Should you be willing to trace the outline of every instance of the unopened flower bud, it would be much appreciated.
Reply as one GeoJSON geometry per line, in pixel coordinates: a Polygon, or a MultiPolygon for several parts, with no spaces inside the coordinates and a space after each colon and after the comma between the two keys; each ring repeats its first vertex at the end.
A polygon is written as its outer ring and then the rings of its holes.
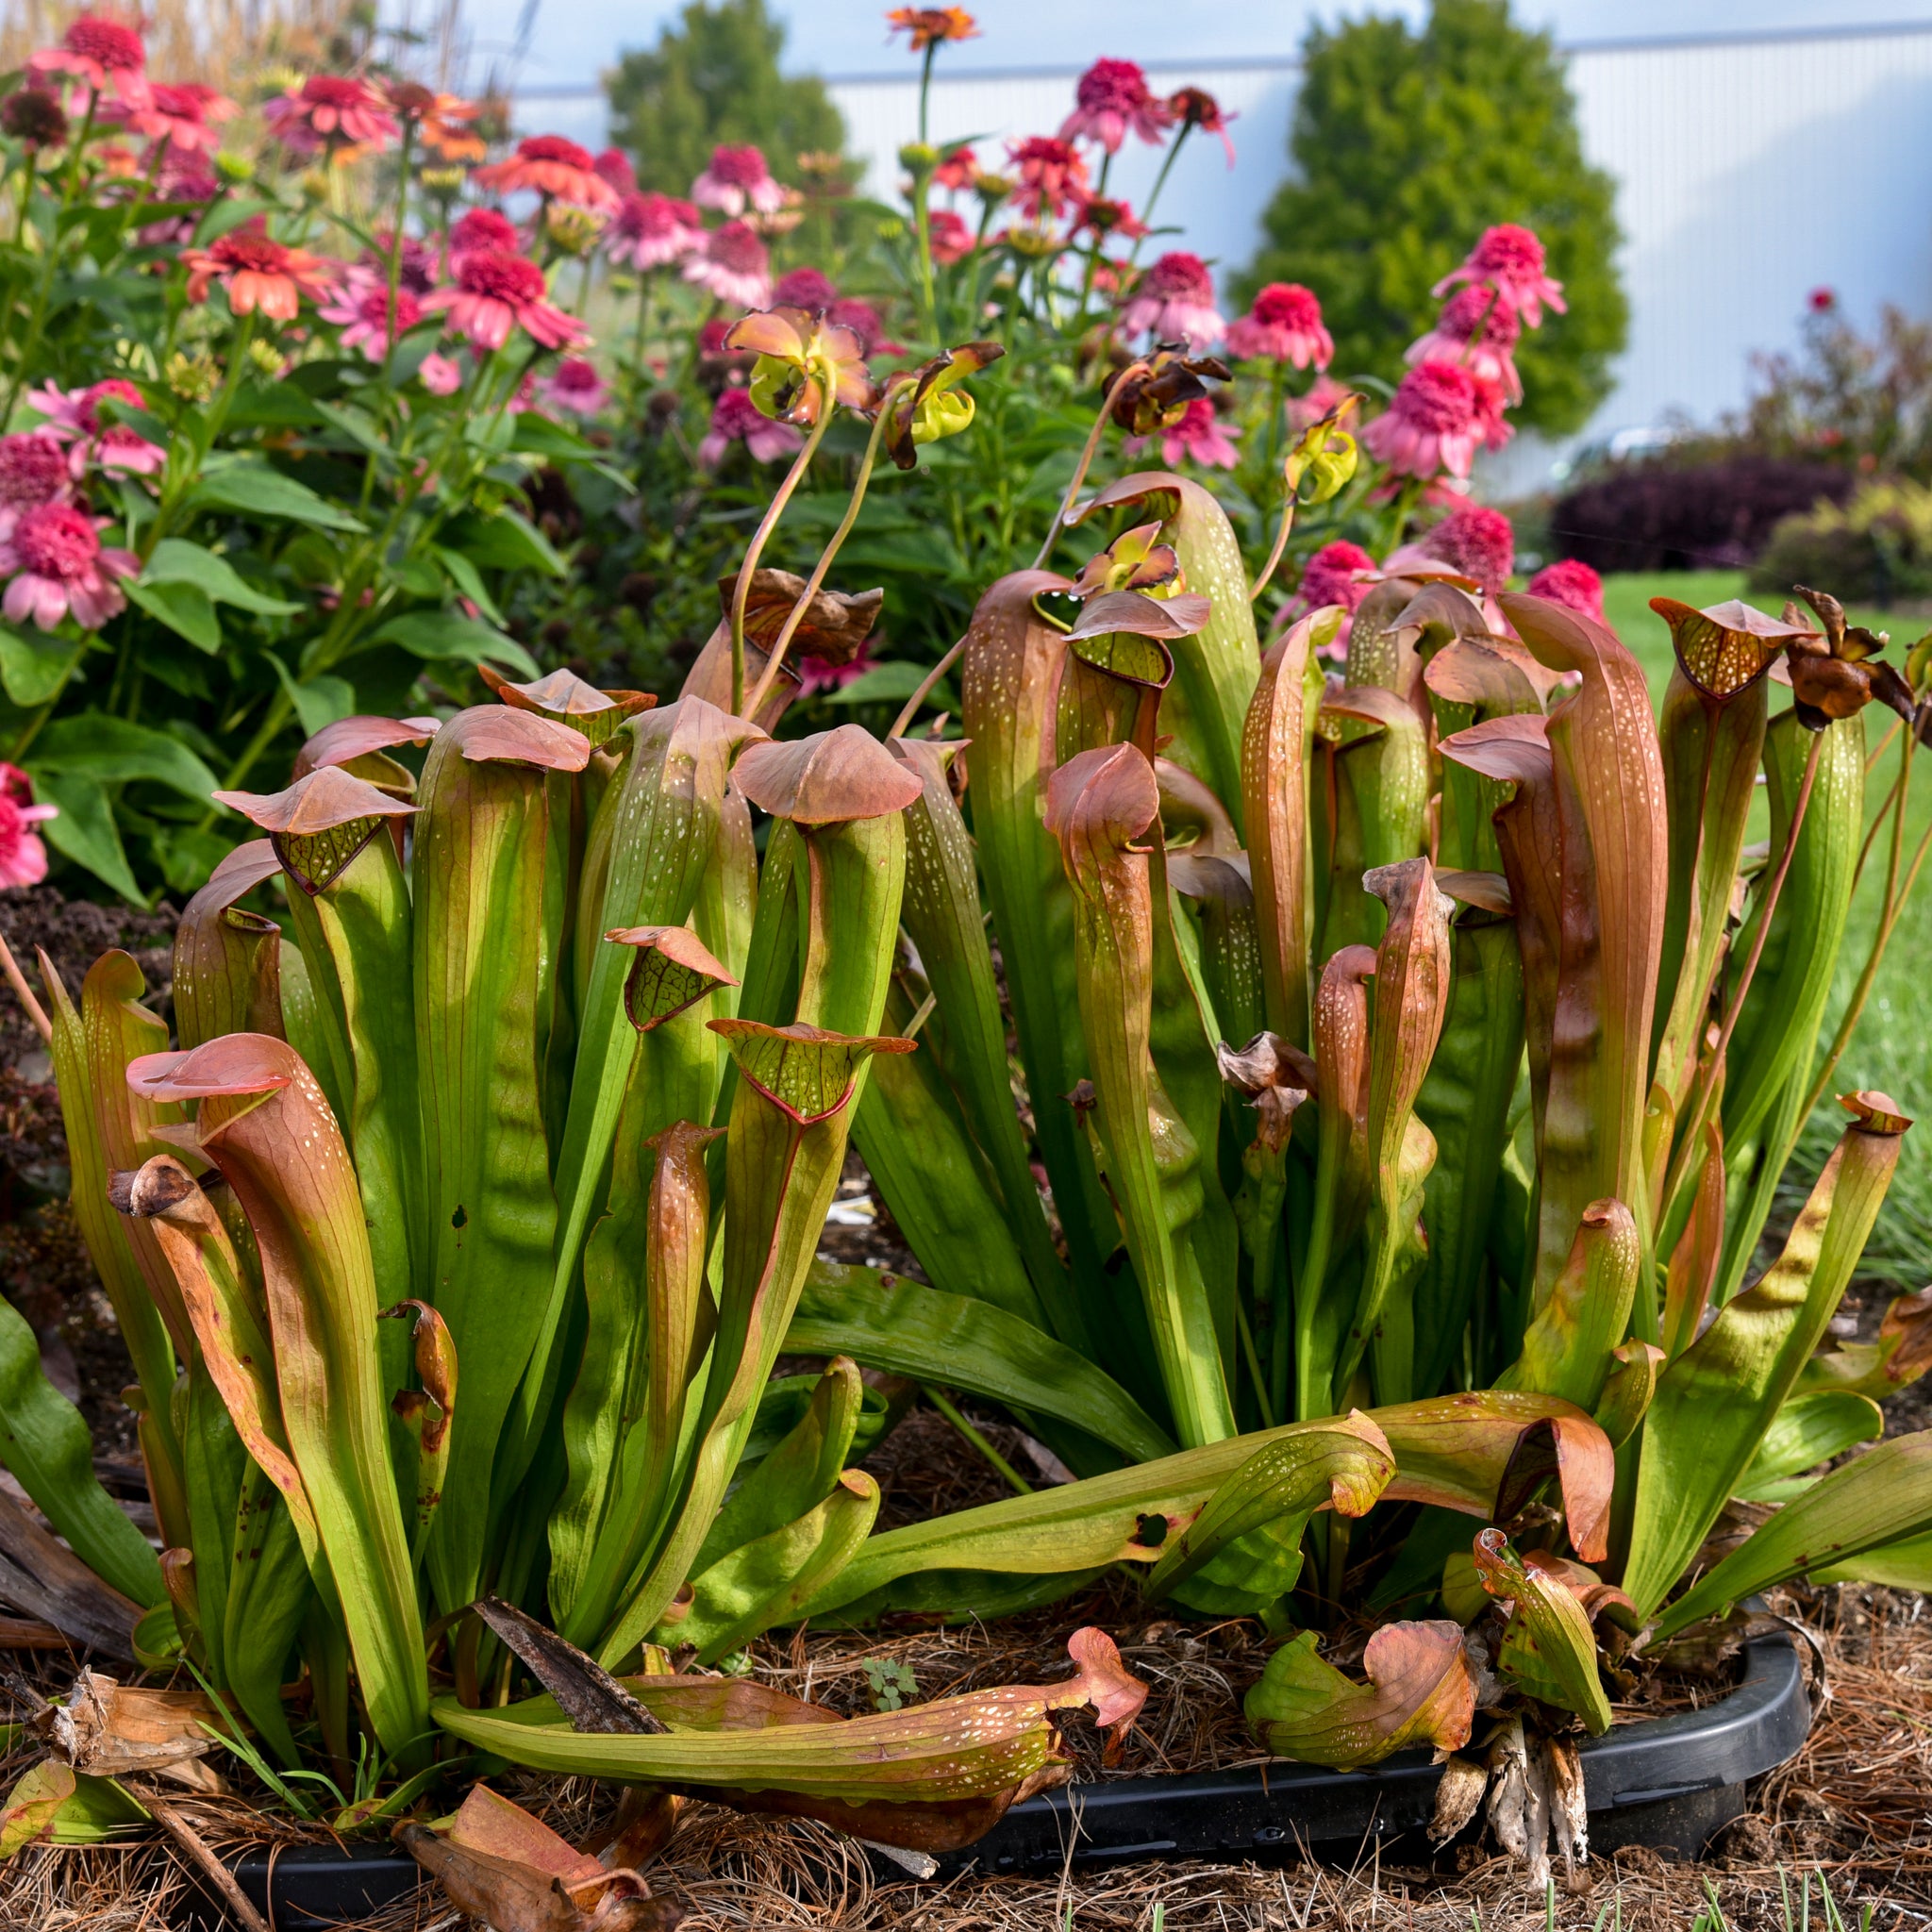
{"type": "Polygon", "coordinates": [[[191,353],[177,350],[170,356],[165,368],[165,379],[172,393],[182,400],[195,404],[205,403],[212,397],[220,384],[221,374],[212,358],[204,349],[191,353]]]}
{"type": "Polygon", "coordinates": [[[283,367],[285,358],[281,347],[272,340],[257,337],[250,340],[247,345],[248,361],[263,375],[272,377],[277,375],[283,367]]]}
{"type": "Polygon", "coordinates": [[[441,197],[453,195],[459,192],[465,179],[464,172],[460,167],[441,166],[423,169],[419,177],[423,185],[431,194],[441,197]]]}
{"type": "Polygon", "coordinates": [[[552,203],[546,211],[545,224],[547,235],[564,252],[580,258],[589,254],[595,245],[605,225],[603,217],[590,208],[552,203]]]}
{"type": "Polygon", "coordinates": [[[901,147],[898,157],[900,164],[918,180],[928,176],[939,164],[939,150],[928,142],[911,142],[901,147]]]}

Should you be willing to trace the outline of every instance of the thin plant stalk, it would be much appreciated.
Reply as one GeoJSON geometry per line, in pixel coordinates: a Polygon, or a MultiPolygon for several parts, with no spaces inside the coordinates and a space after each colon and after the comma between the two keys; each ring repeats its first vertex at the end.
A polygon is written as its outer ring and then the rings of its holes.
{"type": "Polygon", "coordinates": [[[934,688],[962,655],[966,641],[963,638],[951,647],[931,669],[908,700],[887,735],[889,740],[903,738],[934,688]]]}
{"type": "Polygon", "coordinates": [[[1024,1495],[1034,1493],[1033,1487],[1023,1478],[982,1434],[963,1415],[942,1391],[932,1386],[921,1384],[923,1392],[958,1434],[1017,1492],[1024,1495]]]}
{"type": "Polygon", "coordinates": [[[805,442],[756,528],[738,575],[730,614],[732,713],[742,717],[744,713],[745,677],[744,625],[751,582],[762,552],[784,509],[809,467],[831,419],[835,403],[825,385],[820,384],[821,408],[805,442]]]}
{"type": "MultiPolygon", "coordinates": [[[[838,554],[858,520],[876,459],[887,417],[887,405],[894,385],[889,385],[875,410],[872,430],[845,511],[774,641],[759,681],[740,715],[754,716],[778,675],[788,649],[838,554]]],[[[743,592],[749,575],[749,569],[740,579],[740,594],[743,592]]]]}
{"type": "Polygon", "coordinates": [[[1717,1041],[1707,1054],[1677,1153],[1668,1171],[1663,1201],[1673,1204],[1701,1157],[1704,1127],[1715,1099],[1724,1058],[1764,949],[1776,906],[1791,864],[1810,800],[1823,745],[1823,732],[1814,732],[1786,842],[1768,888],[1754,941],[1726,1008],[1717,1041]]]}
{"type": "Polygon", "coordinates": [[[1145,372],[1148,366],[1145,358],[1138,358],[1124,370],[1102,402],[1066,491],[1053,518],[1032,566],[1036,570],[1044,568],[1082,487],[1096,454],[1101,437],[1108,417],[1111,395],[1120,385],[1145,372]]]}

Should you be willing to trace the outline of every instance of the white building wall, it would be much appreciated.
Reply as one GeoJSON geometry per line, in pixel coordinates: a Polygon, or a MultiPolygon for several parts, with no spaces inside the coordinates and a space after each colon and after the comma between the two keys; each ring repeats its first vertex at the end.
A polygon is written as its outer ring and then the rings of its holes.
{"type": "MultiPolygon", "coordinates": [[[[1753,353],[1791,345],[1808,291],[1828,285],[1862,323],[1889,301],[1923,316],[1932,310],[1932,25],[1576,46],[1568,55],[1587,153],[1616,178],[1632,327],[1616,385],[1586,436],[1654,425],[1674,410],[1704,420],[1743,399],[1753,353]]],[[[1233,111],[1238,164],[1231,172],[1213,138],[1192,136],[1155,210],[1157,224],[1177,225],[1167,245],[1190,247],[1227,271],[1244,264],[1259,242],[1261,214],[1283,174],[1298,70],[1288,61],[1150,65],[1155,91],[1203,85],[1233,111]]],[[[991,161],[1008,139],[1055,130],[1071,106],[1074,72],[999,71],[946,78],[942,64],[931,96],[930,134],[939,142],[972,138],[991,161]]],[[[830,81],[871,192],[890,197],[899,173],[896,153],[917,131],[917,81],[896,73],[830,81]]],[[[519,96],[519,122],[601,142],[602,98],[570,90],[519,96]]],[[[1130,142],[1115,163],[1109,188],[1141,207],[1158,166],[1156,151],[1130,142]]],[[[1554,452],[1523,449],[1504,488],[1530,484],[1554,452]]]]}

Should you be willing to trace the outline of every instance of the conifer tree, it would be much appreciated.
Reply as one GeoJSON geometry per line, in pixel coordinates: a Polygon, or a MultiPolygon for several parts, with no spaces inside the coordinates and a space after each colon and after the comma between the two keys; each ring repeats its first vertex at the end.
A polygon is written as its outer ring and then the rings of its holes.
{"type": "Polygon", "coordinates": [[[1433,0],[1427,24],[1417,33],[1400,19],[1374,17],[1310,30],[1304,43],[1304,76],[1290,142],[1295,175],[1277,192],[1263,220],[1268,239],[1235,291],[1244,303],[1263,282],[1300,282],[1316,291],[1337,346],[1335,375],[1396,375],[1405,347],[1426,330],[1440,305],[1429,291],[1490,225],[1516,222],[1534,229],[1545,244],[1550,272],[1564,283],[1568,310],[1524,339],[1516,358],[1527,391],[1517,421],[1558,435],[1580,427],[1611,387],[1610,362],[1624,343],[1628,313],[1614,258],[1619,242],[1612,178],[1583,158],[1574,103],[1550,36],[1518,26],[1506,0],[1433,0]]]}
{"type": "Polygon", "coordinates": [[[840,152],[845,140],[842,119],[818,77],[784,75],[779,67],[787,28],[769,16],[763,0],[691,0],[675,25],[665,26],[654,50],[626,52],[605,80],[612,110],[611,140],[632,156],[641,186],[683,197],[719,143],[756,143],[779,181],[797,183],[799,155],[840,152]]]}

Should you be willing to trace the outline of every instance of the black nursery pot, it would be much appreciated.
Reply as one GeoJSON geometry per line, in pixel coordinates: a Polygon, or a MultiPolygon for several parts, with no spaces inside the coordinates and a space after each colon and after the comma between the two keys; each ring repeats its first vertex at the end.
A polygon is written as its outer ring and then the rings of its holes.
{"type": "MultiPolygon", "coordinates": [[[[999,1824],[977,1843],[941,1860],[940,1876],[968,1869],[1019,1875],[1061,1870],[1069,1859],[1075,1870],[1154,1858],[1355,1860],[1377,1843],[1384,1858],[1425,1862],[1431,1850],[1425,1836],[1441,1772],[1421,1750],[1398,1754],[1369,1773],[1340,1773],[1277,1760],[1235,1771],[1166,1775],[1058,1788],[1012,1807],[999,1824]]],[[[1803,1745],[1811,1717],[1796,1645],[1781,1631],[1747,1644],[1744,1681],[1707,1707],[1615,1729],[1580,1746],[1592,1848],[1608,1851],[1634,1844],[1696,1857],[1718,1830],[1744,1812],[1747,1782],[1790,1759],[1803,1745]]]]}
{"type": "MultiPolygon", "coordinates": [[[[1373,1843],[1390,1859],[1428,1857],[1427,1826],[1440,1774],[1424,1751],[1402,1753],[1369,1773],[1337,1773],[1279,1760],[1245,1769],[1065,1786],[1019,1804],[978,1843],[939,1860],[940,1878],[971,1869],[996,1875],[1058,1872],[1070,1861],[1075,1870],[1156,1858],[1355,1860],[1373,1843]]],[[[1744,1681],[1705,1708],[1623,1727],[1580,1746],[1592,1846],[1601,1852],[1637,1844],[1694,1858],[1718,1830],[1744,1812],[1747,1782],[1789,1760],[1803,1745],[1811,1717],[1796,1645],[1777,1632],[1747,1644],[1744,1681]]],[[[386,1842],[343,1849],[331,1844],[285,1847],[275,1857],[252,1852],[234,1869],[242,1890],[280,1932],[316,1932],[372,1915],[410,1894],[424,1878],[413,1858],[386,1842]]],[[[904,1880],[903,1870],[882,1865],[882,1874],[904,1880]]]]}

